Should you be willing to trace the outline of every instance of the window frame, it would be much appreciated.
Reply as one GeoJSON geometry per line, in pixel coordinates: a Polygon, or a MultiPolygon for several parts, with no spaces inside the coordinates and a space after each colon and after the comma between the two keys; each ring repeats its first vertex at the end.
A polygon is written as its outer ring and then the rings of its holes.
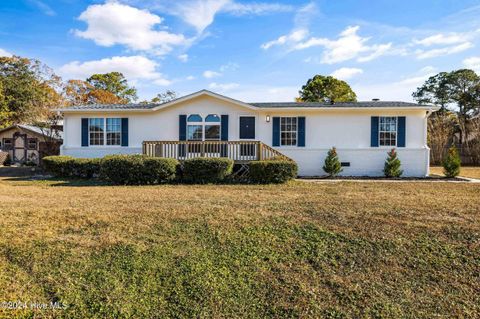
{"type": "Polygon", "coordinates": [[[110,148],[121,147],[122,141],[122,118],[118,117],[90,117],[92,118],[88,118],[88,146],[90,147],[105,148],[105,147],[110,148]],[[119,144],[108,144],[107,146],[107,119],[115,119],[119,120],[119,128],[120,137],[119,144]],[[91,142],[91,135],[89,134],[93,133],[90,129],[91,126],[89,121],[93,119],[102,119],[103,131],[103,140],[102,138],[103,144],[98,144],[92,145],[91,142]]]}
{"type": "Polygon", "coordinates": [[[3,138],[2,141],[2,150],[6,151],[10,151],[13,150],[13,138],[3,138]],[[5,145],[7,140],[9,140],[11,141],[7,144],[11,145],[7,148],[6,149],[6,145],[5,145]]]}
{"type": "Polygon", "coordinates": [[[221,141],[221,115],[213,113],[203,116],[198,113],[187,114],[186,137],[186,141],[198,142],[221,141]],[[196,140],[189,139],[189,126],[201,126],[201,135],[202,133],[201,139],[194,139],[196,140]],[[218,126],[218,138],[206,138],[207,126],[218,126]],[[188,121],[188,118],[193,115],[197,115],[202,118],[202,122],[196,121],[188,121]],[[216,121],[207,121],[207,118],[212,115],[215,115],[220,120],[216,121]]]}
{"type": "Polygon", "coordinates": [[[244,115],[239,115],[238,118],[238,136],[239,140],[248,141],[252,141],[256,140],[257,134],[257,126],[258,120],[256,115],[250,115],[246,114],[244,115]],[[254,118],[254,137],[252,138],[242,138],[240,133],[241,129],[241,118],[246,118],[254,118]]]}
{"type": "Polygon", "coordinates": [[[27,149],[30,150],[37,150],[38,146],[38,139],[36,138],[27,138],[27,149]],[[35,147],[32,148],[30,144],[31,141],[32,143],[32,140],[35,144],[35,147]]]}
{"type": "Polygon", "coordinates": [[[298,147],[298,116],[280,116],[279,119],[279,143],[280,141],[279,146],[282,147],[298,147]],[[282,128],[282,120],[284,119],[295,119],[295,131],[292,130],[288,131],[283,131],[282,128]],[[293,144],[284,144],[283,142],[282,133],[295,133],[295,143],[293,144]]]}
{"type": "MultiPolygon", "coordinates": [[[[384,148],[388,148],[397,147],[398,141],[398,116],[379,116],[378,125],[378,146],[384,148]],[[391,131],[381,130],[382,123],[382,119],[386,119],[387,118],[394,118],[395,120],[395,131],[391,131]],[[381,133],[395,133],[395,140],[393,145],[382,145],[381,141],[382,141],[381,137],[381,133]]],[[[390,140],[391,142],[391,137],[390,140]]]]}

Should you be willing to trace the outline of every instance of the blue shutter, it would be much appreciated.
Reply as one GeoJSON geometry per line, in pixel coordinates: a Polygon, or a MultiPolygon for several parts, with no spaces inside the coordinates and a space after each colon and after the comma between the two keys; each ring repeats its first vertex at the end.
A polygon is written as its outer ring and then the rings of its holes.
{"type": "MultiPolygon", "coordinates": [[[[221,135],[220,137],[222,141],[228,141],[229,121],[229,116],[227,115],[221,115],[221,135]]],[[[223,157],[227,157],[227,145],[221,145],[220,150],[220,156],[223,157]]]]}
{"type": "MultiPolygon", "coordinates": [[[[179,115],[179,141],[186,141],[187,117],[186,115],[179,115]]],[[[179,157],[184,157],[186,154],[186,145],[182,144],[178,145],[178,151],[179,157]]]]}
{"type": "Polygon", "coordinates": [[[397,141],[397,147],[405,147],[406,143],[406,117],[404,116],[400,117],[399,116],[397,122],[398,124],[398,129],[397,134],[398,132],[397,141]]]}
{"type": "Polygon", "coordinates": [[[221,115],[221,140],[224,141],[228,141],[228,135],[229,125],[228,127],[229,121],[229,116],[227,115],[221,115]]]}
{"type": "Polygon", "coordinates": [[[185,141],[186,139],[186,117],[187,119],[186,115],[179,115],[179,141],[185,141]]]}
{"type": "Polygon", "coordinates": [[[89,146],[89,119],[87,118],[82,118],[81,121],[81,145],[82,147],[86,147],[89,146]]]}
{"type": "Polygon", "coordinates": [[[378,147],[379,145],[379,117],[377,116],[372,116],[371,119],[371,147],[378,147]]]}
{"type": "Polygon", "coordinates": [[[272,120],[272,146],[280,146],[280,118],[278,117],[273,117],[272,120]]]}
{"type": "Polygon", "coordinates": [[[298,139],[297,146],[300,147],[305,147],[305,126],[306,120],[305,122],[305,117],[298,117],[298,139]]]}
{"type": "Polygon", "coordinates": [[[129,133],[128,122],[129,124],[128,118],[122,118],[121,121],[121,146],[127,147],[128,145],[129,137],[129,133]]]}

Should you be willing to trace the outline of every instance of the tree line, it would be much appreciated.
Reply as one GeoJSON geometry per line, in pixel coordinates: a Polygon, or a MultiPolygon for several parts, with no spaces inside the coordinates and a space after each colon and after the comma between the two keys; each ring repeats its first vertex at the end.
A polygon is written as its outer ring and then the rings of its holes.
{"type": "MultiPolygon", "coordinates": [[[[52,114],[51,109],[55,108],[89,104],[124,104],[138,101],[137,91],[135,87],[130,85],[122,73],[118,72],[113,72],[102,74],[93,74],[85,79],[72,79],[65,81],[59,76],[54,73],[52,69],[38,60],[15,56],[10,57],[0,57],[0,129],[14,124],[23,123],[34,123],[47,121],[52,114]]],[[[150,101],[142,101],[139,103],[160,103],[176,98],[175,92],[169,90],[159,94],[150,101]]]]}

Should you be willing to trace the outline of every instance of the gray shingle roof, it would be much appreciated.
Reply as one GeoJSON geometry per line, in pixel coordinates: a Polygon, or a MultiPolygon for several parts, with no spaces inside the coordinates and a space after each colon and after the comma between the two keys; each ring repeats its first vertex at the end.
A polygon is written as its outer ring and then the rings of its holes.
{"type": "Polygon", "coordinates": [[[425,105],[416,104],[416,103],[393,101],[361,101],[357,102],[340,102],[332,104],[331,103],[315,102],[278,102],[256,103],[248,103],[256,107],[263,108],[279,108],[300,107],[323,108],[335,107],[356,108],[363,108],[380,107],[378,108],[387,107],[425,107],[425,105]]]}
{"type": "Polygon", "coordinates": [[[139,109],[151,109],[156,107],[160,105],[161,104],[151,103],[146,104],[144,103],[135,103],[137,104],[131,103],[133,104],[96,104],[78,105],[69,107],[68,109],[77,110],[116,110],[139,109]]]}

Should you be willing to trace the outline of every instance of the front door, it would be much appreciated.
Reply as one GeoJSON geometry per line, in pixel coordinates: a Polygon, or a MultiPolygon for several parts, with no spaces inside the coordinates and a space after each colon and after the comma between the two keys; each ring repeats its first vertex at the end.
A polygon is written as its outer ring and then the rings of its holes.
{"type": "Polygon", "coordinates": [[[17,133],[14,134],[13,139],[13,162],[19,163],[23,163],[26,162],[27,158],[27,135],[25,134],[21,134],[17,132],[17,133]]]}
{"type": "Polygon", "coordinates": [[[251,139],[251,140],[255,139],[255,117],[253,116],[244,116],[240,117],[240,139],[251,139]]]}

